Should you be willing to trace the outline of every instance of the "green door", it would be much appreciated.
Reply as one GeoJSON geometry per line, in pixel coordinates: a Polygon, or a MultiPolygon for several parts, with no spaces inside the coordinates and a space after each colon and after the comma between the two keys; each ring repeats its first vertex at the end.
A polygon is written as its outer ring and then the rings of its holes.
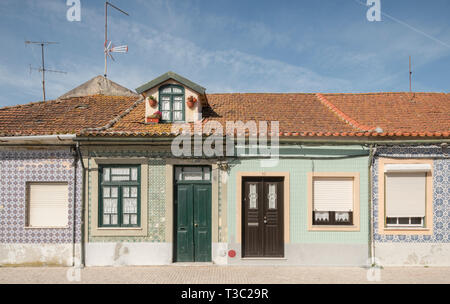
{"type": "Polygon", "coordinates": [[[175,214],[176,221],[175,224],[176,237],[175,244],[175,262],[207,262],[211,261],[211,183],[203,181],[188,181],[178,180],[176,185],[175,214]]]}

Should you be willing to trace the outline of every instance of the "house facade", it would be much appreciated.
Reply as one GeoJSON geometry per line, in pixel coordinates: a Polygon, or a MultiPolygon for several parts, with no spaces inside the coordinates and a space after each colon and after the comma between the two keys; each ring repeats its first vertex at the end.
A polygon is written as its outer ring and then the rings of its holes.
{"type": "MultiPolygon", "coordinates": [[[[67,148],[78,167],[66,174],[77,171],[77,196],[80,200],[80,225],[73,225],[79,250],[80,263],[90,266],[125,265],[168,265],[174,263],[212,263],[220,265],[285,265],[364,266],[376,263],[384,265],[449,265],[448,241],[449,167],[446,146],[449,141],[448,94],[425,93],[324,94],[207,94],[205,88],[170,71],[136,89],[138,95],[127,96],[127,92],[115,86],[115,96],[106,96],[89,81],[57,103],[72,108],[74,117],[88,117],[76,129],[62,131],[73,134],[67,148]],[[271,153],[252,149],[256,144],[270,149],[271,153]],[[393,104],[403,107],[400,111],[393,109],[393,104]]],[[[0,209],[0,215],[24,229],[30,228],[17,219],[30,213],[29,193],[14,188],[21,200],[8,203],[19,208],[6,218],[0,209]]],[[[7,179],[17,180],[10,166],[24,166],[16,159],[0,169],[7,179]]],[[[0,235],[12,244],[20,243],[19,236],[3,226],[0,235]]],[[[20,145],[6,147],[8,157],[23,157],[20,145]]],[[[18,256],[9,244],[4,246],[3,256],[18,256]]],[[[5,188],[0,195],[9,199],[11,188],[5,188]]],[[[50,145],[40,149],[46,153],[56,148],[50,145]]],[[[38,232],[29,242],[44,239],[38,232]]],[[[63,183],[60,173],[56,179],[63,183]]],[[[47,104],[50,110],[56,104],[47,104]]]]}

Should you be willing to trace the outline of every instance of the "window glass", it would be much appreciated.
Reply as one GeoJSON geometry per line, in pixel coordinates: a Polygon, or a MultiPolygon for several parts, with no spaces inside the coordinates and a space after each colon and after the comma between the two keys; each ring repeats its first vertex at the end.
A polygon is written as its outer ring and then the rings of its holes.
{"type": "Polygon", "coordinates": [[[102,196],[99,205],[101,215],[100,218],[100,226],[125,227],[139,226],[139,203],[140,205],[138,190],[140,185],[139,174],[139,166],[113,166],[111,167],[105,167],[100,171],[104,175],[108,175],[108,179],[104,176],[100,179],[101,181],[102,196]]]}
{"type": "Polygon", "coordinates": [[[160,110],[162,114],[161,120],[166,122],[179,121],[184,121],[184,104],[185,100],[184,91],[182,87],[175,85],[171,85],[160,88],[160,110]]]}

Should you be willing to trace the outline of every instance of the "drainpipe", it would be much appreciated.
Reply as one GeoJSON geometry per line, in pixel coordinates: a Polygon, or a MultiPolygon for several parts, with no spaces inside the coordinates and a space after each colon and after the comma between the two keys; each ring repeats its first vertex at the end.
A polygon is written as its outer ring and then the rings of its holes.
{"type": "Polygon", "coordinates": [[[375,254],[374,233],[374,216],[373,197],[372,193],[373,189],[373,185],[372,184],[373,180],[372,175],[373,164],[375,153],[376,155],[377,146],[372,144],[370,147],[368,167],[368,176],[369,174],[368,183],[368,187],[369,215],[369,254],[371,263],[370,267],[376,266],[375,263],[375,254]]]}
{"type": "Polygon", "coordinates": [[[73,210],[72,214],[73,218],[72,226],[73,224],[72,230],[73,228],[72,235],[72,243],[73,249],[72,247],[73,252],[72,267],[75,267],[76,249],[76,216],[77,208],[76,210],[77,202],[77,180],[78,160],[78,155],[76,150],[77,149],[73,150],[74,164],[74,170],[73,191],[74,191],[73,198],[73,210]]]}
{"type": "MultiPolygon", "coordinates": [[[[84,217],[85,209],[85,195],[87,194],[83,194],[81,198],[82,199],[81,206],[81,215],[80,220],[81,218],[80,233],[81,238],[80,243],[80,267],[83,268],[85,264],[85,237],[84,233],[85,225],[84,217]]],[[[82,172],[82,191],[80,192],[84,193],[85,185],[85,169],[84,165],[81,151],[80,146],[78,141],[76,144],[76,150],[78,157],[79,161],[81,162],[82,172]]]]}

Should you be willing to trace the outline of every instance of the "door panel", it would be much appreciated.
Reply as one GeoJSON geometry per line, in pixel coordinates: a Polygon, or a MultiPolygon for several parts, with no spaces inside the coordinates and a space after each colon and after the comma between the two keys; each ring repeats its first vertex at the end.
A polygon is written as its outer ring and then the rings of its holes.
{"type": "Polygon", "coordinates": [[[192,203],[193,189],[193,185],[178,185],[177,188],[177,228],[176,232],[177,240],[177,253],[177,261],[181,262],[194,261],[193,233],[193,212],[192,203]]]}
{"type": "Polygon", "coordinates": [[[256,178],[252,177],[243,179],[243,196],[242,200],[244,213],[242,218],[243,236],[243,257],[284,257],[283,214],[283,178],[256,178]]]}
{"type": "Polygon", "coordinates": [[[206,262],[211,261],[211,187],[210,183],[200,183],[191,182],[187,183],[178,183],[175,187],[176,191],[175,208],[175,232],[175,255],[174,260],[178,262],[206,262]]]}
{"type": "Polygon", "coordinates": [[[195,262],[204,262],[211,261],[211,186],[199,184],[200,185],[194,185],[194,244],[195,262]]]}

